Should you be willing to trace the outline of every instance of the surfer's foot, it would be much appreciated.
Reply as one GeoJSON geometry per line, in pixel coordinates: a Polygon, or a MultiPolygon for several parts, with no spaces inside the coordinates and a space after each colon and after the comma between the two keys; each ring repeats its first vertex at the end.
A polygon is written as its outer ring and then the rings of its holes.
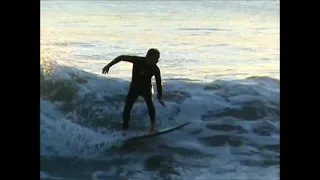
{"type": "Polygon", "coordinates": [[[158,131],[155,129],[155,127],[151,128],[149,131],[150,133],[154,133],[158,131]]]}
{"type": "Polygon", "coordinates": [[[124,128],[126,129],[122,129],[122,135],[126,135],[127,131],[128,133],[128,128],[124,128]]]}
{"type": "Polygon", "coordinates": [[[156,132],[154,120],[151,124],[150,132],[156,132]]]}
{"type": "Polygon", "coordinates": [[[149,131],[150,133],[154,133],[158,131],[155,129],[150,129],[149,131]]]}

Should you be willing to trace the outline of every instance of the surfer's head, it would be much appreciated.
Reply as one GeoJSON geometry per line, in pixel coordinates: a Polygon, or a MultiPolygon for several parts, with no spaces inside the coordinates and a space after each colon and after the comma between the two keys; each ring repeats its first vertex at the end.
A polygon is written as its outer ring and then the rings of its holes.
{"type": "Polygon", "coordinates": [[[160,57],[160,53],[159,50],[152,48],[150,49],[149,49],[146,55],[147,63],[149,65],[154,65],[158,63],[160,57]]]}

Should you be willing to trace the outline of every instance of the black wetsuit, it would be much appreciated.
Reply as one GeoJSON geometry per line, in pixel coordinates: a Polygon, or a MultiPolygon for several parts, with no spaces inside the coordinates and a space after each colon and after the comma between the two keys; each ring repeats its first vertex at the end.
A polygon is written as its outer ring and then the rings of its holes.
{"type": "Polygon", "coordinates": [[[156,65],[149,66],[146,62],[146,57],[132,56],[131,60],[124,60],[133,63],[132,75],[132,79],[129,91],[127,95],[123,112],[123,128],[124,130],[128,129],[130,118],[130,113],[134,103],[139,96],[143,97],[147,105],[149,115],[151,122],[155,122],[155,108],[152,99],[152,94],[151,87],[152,89],[151,81],[151,77],[155,76],[157,87],[157,94],[159,99],[163,98],[162,97],[162,93],[161,76],[159,67],[156,65]]]}

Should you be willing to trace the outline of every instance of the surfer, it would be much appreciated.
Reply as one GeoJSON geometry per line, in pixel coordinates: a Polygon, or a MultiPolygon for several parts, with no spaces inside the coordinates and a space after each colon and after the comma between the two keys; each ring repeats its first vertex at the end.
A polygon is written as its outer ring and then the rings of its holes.
{"type": "Polygon", "coordinates": [[[162,106],[166,106],[162,98],[162,94],[161,75],[159,67],[157,66],[160,56],[160,52],[156,49],[153,48],[148,50],[145,57],[137,56],[121,55],[117,57],[105,66],[102,70],[102,74],[108,73],[110,68],[111,67],[121,61],[131,62],[133,64],[132,73],[132,77],[129,90],[125,101],[125,105],[123,111],[123,130],[127,130],[129,127],[130,115],[133,105],[138,97],[142,96],[144,99],[148,108],[148,111],[151,122],[151,126],[150,131],[152,132],[156,131],[155,128],[155,108],[152,100],[151,81],[151,77],[155,76],[157,87],[157,95],[158,101],[162,106]]]}

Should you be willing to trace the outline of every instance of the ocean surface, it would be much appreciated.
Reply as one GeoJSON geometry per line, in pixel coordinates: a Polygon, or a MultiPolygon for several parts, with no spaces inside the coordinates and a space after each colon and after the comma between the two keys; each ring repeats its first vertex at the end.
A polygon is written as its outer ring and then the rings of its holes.
{"type": "MultiPolygon", "coordinates": [[[[41,106],[40,119],[40,179],[97,180],[239,180],[278,180],[280,172],[280,30],[279,0],[259,1],[163,1],[133,0],[129,1],[61,0],[41,0],[41,35],[40,102],[41,106]],[[123,61],[110,68],[109,74],[101,75],[102,68],[117,56],[123,54],[144,56],[149,48],[157,48],[161,51],[160,66],[164,87],[164,100],[167,106],[163,107],[155,100],[158,128],[164,128],[188,122],[192,122],[182,129],[157,137],[132,142],[128,142],[120,132],[122,124],[122,112],[124,101],[130,82],[132,65],[123,61]]],[[[139,98],[133,108],[131,115],[130,127],[131,131],[140,131],[148,129],[150,125],[147,108],[143,99],[139,98]]]]}

